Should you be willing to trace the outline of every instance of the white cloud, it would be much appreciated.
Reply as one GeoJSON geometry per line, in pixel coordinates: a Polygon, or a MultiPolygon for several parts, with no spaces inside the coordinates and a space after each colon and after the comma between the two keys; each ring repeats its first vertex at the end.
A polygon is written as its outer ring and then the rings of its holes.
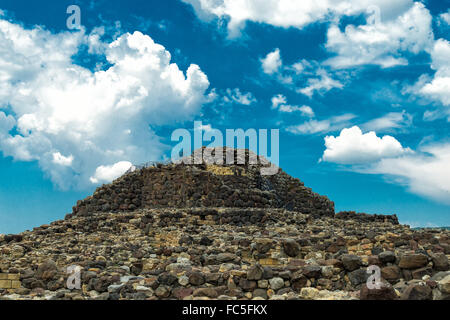
{"type": "Polygon", "coordinates": [[[96,170],[94,176],[90,177],[90,181],[94,184],[108,182],[110,182],[124,174],[126,171],[132,167],[132,163],[127,161],[121,161],[109,166],[99,166],[96,170]]]}
{"type": "Polygon", "coordinates": [[[381,138],[377,137],[376,133],[372,131],[364,134],[358,126],[354,126],[350,128],[346,128],[341,131],[340,135],[336,137],[330,136],[325,137],[325,144],[326,148],[321,159],[323,161],[332,162],[342,164],[361,164],[373,162],[385,158],[397,157],[412,152],[410,148],[403,148],[401,144],[392,136],[386,135],[381,138]]]}
{"type": "Polygon", "coordinates": [[[300,111],[303,116],[313,117],[314,115],[314,113],[311,107],[305,105],[298,107],[300,106],[285,105],[281,105],[278,109],[282,112],[290,113],[300,111]]]}
{"type": "Polygon", "coordinates": [[[194,122],[194,130],[207,132],[211,132],[213,129],[211,125],[209,124],[204,125],[200,122],[194,122]]]}
{"type": "Polygon", "coordinates": [[[181,1],[191,4],[194,8],[199,18],[205,21],[210,21],[216,17],[223,20],[229,20],[228,27],[230,37],[234,37],[239,36],[247,21],[270,24],[277,27],[290,28],[288,27],[302,28],[307,25],[319,21],[324,21],[345,15],[353,15],[363,13],[371,5],[376,5],[380,7],[381,11],[391,14],[399,14],[411,5],[412,0],[400,0],[396,1],[380,0],[296,0],[184,0],[181,1]]]}
{"type": "Polygon", "coordinates": [[[291,65],[283,65],[280,55],[280,50],[276,48],[276,50],[268,54],[265,59],[262,59],[262,67],[265,73],[273,76],[276,80],[290,88],[294,88],[297,93],[303,94],[311,98],[316,93],[323,94],[334,88],[342,89],[345,86],[341,82],[332,78],[332,75],[316,61],[308,61],[304,59],[291,65]]]}
{"type": "Polygon", "coordinates": [[[446,106],[450,106],[450,42],[444,39],[439,39],[434,44],[431,54],[432,62],[431,67],[436,71],[432,80],[421,85],[419,80],[419,86],[424,85],[419,90],[420,94],[421,94],[439,102],[446,106]]]}
{"type": "Polygon", "coordinates": [[[312,119],[305,122],[301,124],[293,126],[289,126],[286,130],[294,134],[308,134],[325,133],[333,131],[339,130],[349,125],[349,121],[355,118],[356,116],[352,114],[348,113],[342,115],[330,117],[329,119],[320,120],[312,119]]]}
{"type": "Polygon", "coordinates": [[[74,157],[71,155],[67,157],[58,152],[54,153],[53,154],[53,163],[64,166],[71,166],[73,161],[74,157]]]}
{"type": "Polygon", "coordinates": [[[385,135],[381,139],[373,131],[363,134],[360,128],[355,126],[347,129],[343,129],[338,137],[328,136],[325,139],[326,150],[320,160],[330,162],[347,165],[350,170],[366,174],[379,174],[387,177],[389,182],[407,186],[410,192],[450,205],[450,143],[444,142],[425,145],[416,151],[403,147],[394,137],[385,135]]]}
{"type": "Polygon", "coordinates": [[[278,108],[279,105],[282,105],[287,103],[287,100],[285,96],[280,94],[277,95],[271,98],[272,105],[272,109],[274,109],[278,108]]]}
{"type": "Polygon", "coordinates": [[[273,52],[270,52],[265,58],[261,59],[262,66],[264,73],[271,75],[279,71],[279,70],[282,65],[282,61],[280,55],[280,51],[277,47],[273,52]]]}
{"type": "Polygon", "coordinates": [[[421,153],[409,154],[398,158],[384,159],[374,165],[366,170],[367,173],[381,174],[394,177],[394,181],[407,186],[411,192],[448,204],[450,204],[450,143],[441,143],[425,146],[420,149],[421,153]]]}
{"type": "Polygon", "coordinates": [[[4,135],[5,135],[14,127],[16,122],[14,118],[10,115],[7,116],[5,113],[0,111],[0,138],[4,135]]]}
{"type": "Polygon", "coordinates": [[[0,111],[0,149],[5,156],[10,156],[19,161],[38,161],[41,168],[61,188],[85,188],[98,167],[111,165],[123,161],[139,163],[160,159],[165,148],[160,139],[148,126],[165,125],[190,119],[200,111],[202,105],[208,98],[205,93],[209,86],[208,78],[197,65],[191,64],[185,74],[171,61],[171,55],[166,49],[142,33],[124,34],[111,43],[103,43],[99,38],[94,41],[96,52],[102,51],[110,65],[107,69],[94,72],[73,63],[72,58],[83,44],[93,43],[83,31],[54,34],[39,27],[29,30],[19,25],[0,19],[0,83],[0,106],[9,116],[0,111]],[[55,160],[66,165],[55,164],[55,160]]]}
{"type": "Polygon", "coordinates": [[[448,11],[439,15],[439,18],[448,25],[450,25],[450,8],[448,11]]]}
{"type": "Polygon", "coordinates": [[[226,90],[226,94],[224,97],[224,101],[227,102],[232,102],[244,105],[250,105],[258,101],[257,100],[253,95],[251,92],[243,93],[242,93],[239,88],[234,88],[236,89],[228,89],[226,90]]]}
{"type": "Polygon", "coordinates": [[[333,25],[328,29],[326,47],[328,50],[337,54],[335,57],[329,59],[325,63],[335,68],[345,68],[368,64],[378,65],[383,68],[387,68],[398,65],[405,65],[409,63],[401,54],[405,52],[410,52],[416,54],[431,47],[433,39],[432,26],[431,27],[432,16],[422,3],[416,1],[413,6],[406,12],[392,20],[381,20],[376,17],[371,19],[376,21],[368,24],[358,26],[348,25],[342,33],[337,25],[333,25]]]}
{"type": "Polygon", "coordinates": [[[411,126],[412,122],[412,116],[404,110],[401,112],[390,112],[383,116],[369,121],[360,126],[366,131],[370,131],[371,130],[376,131],[380,131],[382,130],[387,131],[391,131],[395,129],[411,126]]]}
{"type": "Polygon", "coordinates": [[[304,116],[310,117],[314,117],[314,112],[310,106],[306,106],[306,105],[301,106],[291,105],[287,104],[287,100],[285,96],[279,94],[271,98],[272,104],[272,109],[276,109],[280,111],[281,112],[290,113],[295,112],[299,112],[304,116]]]}
{"type": "Polygon", "coordinates": [[[343,84],[336,80],[332,79],[326,71],[322,69],[317,70],[317,75],[320,78],[312,78],[308,79],[307,83],[307,87],[299,89],[297,91],[311,98],[315,92],[323,93],[328,91],[334,88],[339,88],[339,89],[343,88],[343,84]]]}

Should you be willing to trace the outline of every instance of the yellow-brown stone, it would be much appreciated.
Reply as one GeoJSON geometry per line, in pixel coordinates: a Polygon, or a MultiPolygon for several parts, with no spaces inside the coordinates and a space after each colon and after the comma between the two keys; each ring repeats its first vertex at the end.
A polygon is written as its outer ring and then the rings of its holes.
{"type": "Polygon", "coordinates": [[[261,265],[266,266],[270,266],[279,265],[279,263],[278,259],[268,258],[264,258],[266,259],[260,259],[259,262],[261,265]]]}
{"type": "Polygon", "coordinates": [[[11,280],[0,280],[0,288],[3,289],[10,289],[11,287],[11,280]]]}
{"type": "Polygon", "coordinates": [[[18,274],[8,274],[7,277],[8,280],[20,280],[20,275],[18,274]]]}

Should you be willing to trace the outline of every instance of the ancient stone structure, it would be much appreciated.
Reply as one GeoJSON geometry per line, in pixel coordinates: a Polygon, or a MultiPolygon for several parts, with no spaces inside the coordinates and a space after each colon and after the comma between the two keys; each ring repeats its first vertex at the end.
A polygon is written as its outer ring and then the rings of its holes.
{"type": "Polygon", "coordinates": [[[66,300],[173,299],[187,300],[204,299],[244,300],[259,299],[353,299],[450,300],[450,229],[413,229],[399,223],[396,216],[371,215],[352,212],[340,212],[334,215],[334,204],[325,197],[315,194],[298,180],[281,171],[273,176],[260,175],[260,166],[251,164],[217,165],[202,163],[194,165],[159,164],[129,172],[111,184],[100,187],[92,196],[78,202],[72,213],[65,218],[17,235],[0,235],[0,299],[62,299],[66,300]],[[380,268],[379,288],[368,287],[368,266],[380,268]],[[70,267],[79,267],[79,288],[68,288],[70,267]]]}
{"type": "Polygon", "coordinates": [[[131,211],[142,208],[174,207],[172,208],[194,207],[261,208],[282,208],[293,211],[297,211],[316,216],[334,216],[334,203],[325,196],[321,196],[305,186],[299,179],[293,178],[281,170],[275,175],[261,175],[261,165],[249,165],[250,152],[246,149],[244,164],[240,164],[237,150],[233,150],[235,158],[234,165],[219,165],[203,163],[199,164],[162,164],[136,170],[121,177],[112,183],[98,188],[93,195],[77,203],[73,210],[73,214],[83,215],[92,212],[106,212],[131,211]]]}

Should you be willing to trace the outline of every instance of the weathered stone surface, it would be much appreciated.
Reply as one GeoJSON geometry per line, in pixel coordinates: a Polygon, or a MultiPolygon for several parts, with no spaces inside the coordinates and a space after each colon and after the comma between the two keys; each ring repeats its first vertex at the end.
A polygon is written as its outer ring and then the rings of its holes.
{"type": "Polygon", "coordinates": [[[424,267],[422,268],[421,268],[411,271],[412,278],[415,279],[422,279],[426,276],[431,276],[432,274],[432,268],[430,267],[424,267]]]}
{"type": "Polygon", "coordinates": [[[283,241],[283,245],[284,251],[288,256],[292,257],[296,257],[300,252],[300,247],[298,243],[293,239],[287,239],[283,241]]]}
{"type": "Polygon", "coordinates": [[[270,288],[274,290],[276,290],[280,289],[284,287],[284,281],[283,279],[279,277],[276,277],[269,280],[270,288]]]}
{"type": "Polygon", "coordinates": [[[395,281],[401,278],[401,270],[398,266],[394,265],[390,266],[387,266],[382,268],[381,270],[381,274],[382,278],[391,282],[395,281]]]}
{"type": "Polygon", "coordinates": [[[438,282],[439,290],[444,293],[450,294],[450,275],[447,275],[447,276],[438,282]]]}
{"type": "Polygon", "coordinates": [[[400,268],[409,269],[413,269],[422,267],[426,266],[428,262],[428,258],[426,255],[422,254],[405,254],[400,258],[399,265],[400,268]]]}
{"type": "Polygon", "coordinates": [[[175,288],[173,291],[173,296],[177,299],[182,300],[187,297],[193,294],[193,289],[191,288],[175,288]]]}
{"type": "Polygon", "coordinates": [[[395,253],[391,251],[385,251],[378,254],[378,256],[379,260],[383,263],[391,263],[395,262],[396,258],[395,253]]]}
{"type": "Polygon", "coordinates": [[[205,278],[202,273],[198,272],[193,272],[189,277],[189,283],[195,286],[199,286],[204,284],[205,282],[205,278]]]}
{"type": "Polygon", "coordinates": [[[430,287],[426,285],[422,284],[410,284],[405,290],[402,294],[400,298],[402,300],[431,300],[432,298],[432,291],[430,287]]]}
{"type": "Polygon", "coordinates": [[[247,279],[250,280],[258,280],[262,279],[264,273],[264,269],[260,266],[259,265],[255,265],[250,268],[247,274],[247,279]]]}
{"type": "Polygon", "coordinates": [[[352,271],[359,268],[361,266],[362,262],[362,261],[361,257],[357,256],[358,255],[345,254],[341,256],[341,260],[345,269],[348,271],[352,271]]]}
{"type": "Polygon", "coordinates": [[[259,297],[265,299],[267,299],[268,298],[267,291],[268,290],[262,289],[255,289],[252,294],[254,298],[255,297],[259,297]]]}
{"type": "Polygon", "coordinates": [[[47,260],[39,266],[36,272],[36,277],[39,279],[44,280],[48,280],[52,279],[56,276],[57,272],[57,267],[55,262],[51,260],[47,260]]]}
{"type": "Polygon", "coordinates": [[[436,270],[441,271],[445,271],[449,269],[449,261],[447,257],[444,253],[437,253],[430,256],[432,257],[433,267],[436,270]]]}
{"type": "Polygon", "coordinates": [[[242,278],[241,278],[239,282],[239,287],[246,291],[251,291],[257,288],[257,283],[258,282],[249,280],[242,278]]]}
{"type": "Polygon", "coordinates": [[[304,275],[309,278],[319,278],[322,274],[322,268],[319,266],[315,266],[311,265],[309,266],[305,266],[302,270],[304,275]]]}
{"type": "Polygon", "coordinates": [[[393,300],[397,298],[397,296],[394,289],[391,285],[386,283],[382,283],[379,289],[373,288],[375,289],[369,289],[366,284],[363,284],[361,288],[360,295],[360,299],[363,300],[393,300]]]}
{"type": "Polygon", "coordinates": [[[219,296],[215,288],[198,288],[193,291],[193,295],[199,297],[197,296],[203,297],[216,298],[219,296]]]}
{"type": "Polygon", "coordinates": [[[366,282],[369,276],[369,275],[366,271],[366,269],[358,269],[349,273],[348,276],[350,281],[353,286],[357,287],[357,286],[366,282]]]}
{"type": "Polygon", "coordinates": [[[156,296],[160,298],[167,298],[169,297],[171,292],[169,287],[164,285],[162,285],[158,287],[155,292],[156,296]]]}

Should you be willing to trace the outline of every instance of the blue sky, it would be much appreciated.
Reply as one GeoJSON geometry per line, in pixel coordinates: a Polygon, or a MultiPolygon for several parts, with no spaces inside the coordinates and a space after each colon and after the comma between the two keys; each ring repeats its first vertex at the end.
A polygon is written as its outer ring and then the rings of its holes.
{"type": "Polygon", "coordinates": [[[396,213],[402,222],[417,226],[450,226],[450,42],[450,1],[374,0],[268,1],[190,0],[143,1],[43,1],[1,0],[0,5],[0,215],[0,233],[15,233],[64,217],[75,203],[93,192],[98,185],[108,182],[133,164],[169,158],[172,146],[171,133],[178,128],[192,129],[195,120],[224,132],[228,128],[280,129],[280,166],[317,192],[328,196],[336,203],[336,210],[352,210],[371,213],[396,213]],[[74,3],[81,8],[81,30],[68,30],[66,8],[74,3]]]}

